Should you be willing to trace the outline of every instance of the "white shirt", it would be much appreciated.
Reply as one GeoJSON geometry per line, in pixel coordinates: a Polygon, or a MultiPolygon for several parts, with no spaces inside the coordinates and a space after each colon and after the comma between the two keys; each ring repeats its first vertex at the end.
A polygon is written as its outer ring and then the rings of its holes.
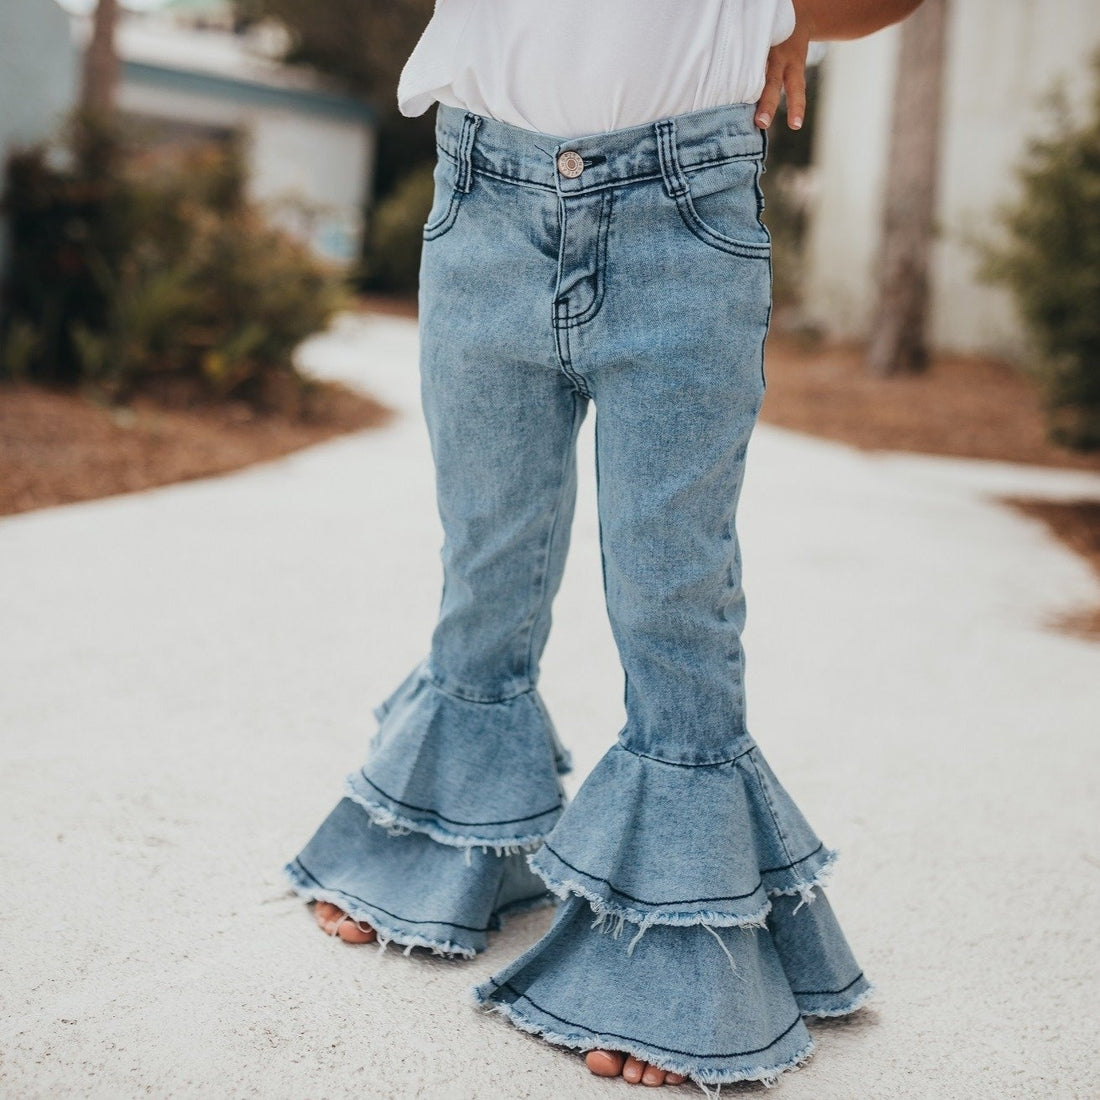
{"type": "Polygon", "coordinates": [[[792,0],[437,0],[435,13],[403,71],[397,92],[402,114],[419,116],[437,101],[529,129],[568,138],[642,124],[673,115],[734,103],[757,101],[762,91],[768,50],[791,35],[796,23],[792,0]]]}

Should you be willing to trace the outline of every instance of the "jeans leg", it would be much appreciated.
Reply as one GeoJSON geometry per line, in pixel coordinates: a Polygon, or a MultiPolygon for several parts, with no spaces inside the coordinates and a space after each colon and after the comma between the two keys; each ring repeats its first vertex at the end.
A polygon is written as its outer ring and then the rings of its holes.
{"type": "MultiPolygon", "coordinates": [[[[675,127],[657,126],[661,180],[632,182],[613,192],[605,249],[597,240],[574,251],[590,261],[605,292],[598,311],[580,314],[569,335],[572,362],[588,379],[596,410],[599,515],[607,607],[626,678],[626,724],[528,863],[563,902],[547,935],[473,991],[478,1001],[553,1042],[576,1048],[620,1050],[703,1083],[772,1079],[808,1058],[814,1045],[802,1017],[852,1012],[871,992],[820,886],[836,855],[823,845],[764,759],[747,726],[742,639],[745,614],[736,514],[751,436],[763,396],[762,348],[770,310],[769,266],[760,246],[754,162],[736,158],[717,164],[713,146],[742,123],[733,107],[728,118],[682,159],[695,168],[689,181],[677,160],[675,127]]],[[[577,153],[595,162],[620,139],[598,134],[577,153]]],[[[643,162],[648,146],[639,137],[635,157],[643,162]]]]}
{"type": "MultiPolygon", "coordinates": [[[[551,261],[516,228],[522,225],[509,205],[529,197],[479,181],[453,217],[453,228],[426,241],[421,280],[421,396],[436,472],[437,502],[444,532],[444,586],[429,651],[374,713],[380,722],[364,765],[347,778],[345,796],[287,871],[295,888],[306,897],[332,900],[398,942],[468,956],[480,951],[504,914],[552,900],[523,858],[552,829],[565,804],[560,778],[570,762],[537,690],[539,663],[550,629],[551,605],[563,575],[576,494],[575,449],[588,400],[531,341],[538,304],[529,291],[551,261]]],[[[444,189],[452,185],[453,168],[444,158],[438,177],[444,189]]],[[[445,191],[440,208],[453,211],[445,191]]]]}
{"type": "Polygon", "coordinates": [[[850,1013],[872,990],[852,955],[820,885],[834,860],[769,767],[746,727],[741,636],[745,608],[734,514],[759,397],[750,355],[744,371],[723,361],[724,383],[705,361],[693,365],[698,387],[679,387],[676,419],[666,416],[671,396],[652,380],[607,375],[596,385],[598,493],[608,609],[626,676],[626,725],[528,863],[563,901],[552,927],[539,942],[475,990],[475,996],[525,1028],[566,1046],[620,1050],[704,1082],[772,1078],[807,1058],[813,1046],[802,1016],[850,1013]]]}

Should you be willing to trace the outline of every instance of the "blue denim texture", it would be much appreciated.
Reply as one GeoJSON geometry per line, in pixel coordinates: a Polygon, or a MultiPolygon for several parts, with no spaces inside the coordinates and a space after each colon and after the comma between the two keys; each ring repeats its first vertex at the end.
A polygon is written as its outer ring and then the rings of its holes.
{"type": "Polygon", "coordinates": [[[736,517],[749,443],[766,385],[762,350],[771,311],[771,250],[759,184],[767,145],[746,103],[568,141],[446,107],[438,109],[435,199],[425,227],[420,293],[421,393],[435,463],[445,585],[429,652],[375,712],[380,724],[362,768],[348,779],[344,798],[287,870],[299,894],[334,902],[390,940],[451,955],[473,956],[506,914],[561,899],[550,931],[471,994],[518,1025],[566,1047],[619,1049],[704,1083],[773,1078],[805,1060],[814,1046],[802,1017],[850,1013],[871,993],[820,886],[837,854],[824,846],[773,773],[747,729],[741,636],[746,615],[736,517]],[[560,783],[571,761],[537,691],[539,666],[567,553],[576,493],[575,441],[590,403],[594,405],[599,528],[607,609],[625,675],[626,725],[570,803],[560,783]],[[569,150],[583,159],[579,176],[558,170],[558,156],[569,150]]]}

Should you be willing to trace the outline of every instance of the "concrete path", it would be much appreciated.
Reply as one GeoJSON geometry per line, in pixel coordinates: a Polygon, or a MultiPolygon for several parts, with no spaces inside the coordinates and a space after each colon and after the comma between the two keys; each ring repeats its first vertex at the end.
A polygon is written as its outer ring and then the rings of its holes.
{"type": "MultiPolygon", "coordinates": [[[[31,1097],[493,1098],[625,1098],[631,1086],[590,1077],[579,1060],[471,1007],[465,991],[542,934],[549,911],[515,919],[482,957],[465,964],[346,946],[321,936],[278,873],[332,804],[375,728],[369,711],[423,653],[439,602],[439,540],[427,439],[417,409],[415,328],[408,321],[349,318],[302,353],[314,371],[363,383],[403,412],[389,427],[344,438],[235,475],[0,520],[0,1096],[31,1097]]],[[[995,503],[990,492],[1100,496],[1100,477],[931,458],[873,456],[763,426],[754,439],[741,517],[750,623],[747,638],[751,727],[774,768],[824,839],[843,853],[829,896],[879,994],[877,1007],[845,1022],[816,1026],[817,1056],[778,1087],[787,1100],[1087,1098],[1097,1097],[1100,711],[1100,647],[1047,628],[1048,617],[1100,598],[1089,570],[1034,523],[995,503]]],[[[544,696],[577,760],[574,788],[622,726],[620,673],[602,608],[588,418],[582,445],[582,486],[572,555],[542,676],[544,696]]],[[[759,1086],[738,1086],[723,1095],[759,1095],[759,1086]]],[[[667,1090],[669,1097],[701,1094],[691,1085],[667,1090]]]]}

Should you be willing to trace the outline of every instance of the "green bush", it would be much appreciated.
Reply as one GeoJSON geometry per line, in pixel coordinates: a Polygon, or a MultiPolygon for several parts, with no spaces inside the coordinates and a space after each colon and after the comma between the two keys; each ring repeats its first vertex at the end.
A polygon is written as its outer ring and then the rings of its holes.
{"type": "Polygon", "coordinates": [[[1095,61],[1096,89],[1090,118],[1078,124],[1063,97],[1052,98],[1050,124],[1044,136],[1032,141],[1019,171],[1021,197],[1000,213],[1007,241],[984,249],[983,276],[1008,286],[1042,355],[1034,369],[1045,391],[1051,439],[1082,450],[1100,449],[1100,55],[1095,61]]]}
{"type": "Polygon", "coordinates": [[[366,286],[371,289],[394,292],[412,292],[417,288],[422,244],[422,231],[432,205],[434,189],[433,178],[434,164],[426,163],[408,173],[386,198],[380,201],[371,214],[367,237],[366,286]]]}
{"type": "Polygon", "coordinates": [[[199,399],[231,398],[262,406],[306,385],[292,365],[292,352],[304,338],[326,326],[340,299],[339,284],[298,242],[267,225],[245,197],[241,154],[234,145],[211,144],[137,156],[120,130],[77,120],[63,145],[20,152],[8,162],[3,203],[10,229],[10,251],[0,330],[0,376],[87,387],[114,401],[125,401],[139,391],[178,391],[199,399]]]}

